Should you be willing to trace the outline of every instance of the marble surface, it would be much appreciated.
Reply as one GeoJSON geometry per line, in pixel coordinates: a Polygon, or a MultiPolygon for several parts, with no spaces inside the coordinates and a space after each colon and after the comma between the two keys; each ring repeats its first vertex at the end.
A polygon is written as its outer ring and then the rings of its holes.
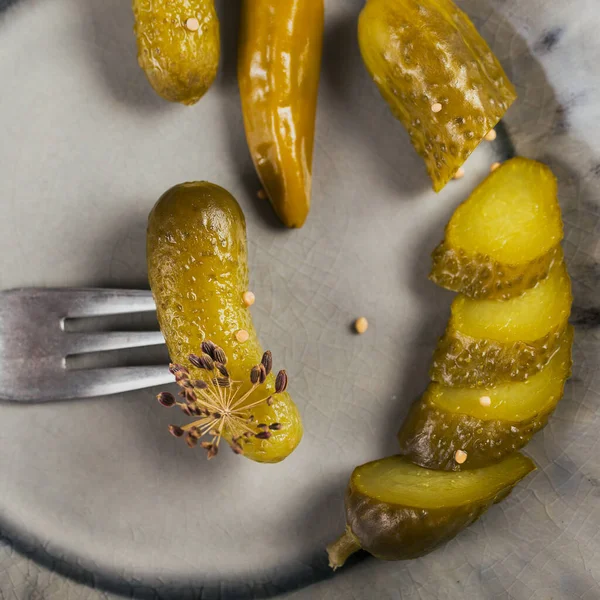
{"type": "MultiPolygon", "coordinates": [[[[600,597],[600,379],[598,369],[600,349],[600,127],[599,6],[596,0],[460,0],[501,60],[518,89],[519,100],[508,113],[497,143],[483,145],[467,163],[467,176],[436,197],[429,190],[424,169],[363,70],[355,43],[355,19],[363,0],[329,1],[315,164],[315,207],[301,235],[280,230],[267,207],[255,200],[257,186],[244,141],[235,80],[235,35],[225,33],[223,69],[213,90],[194,110],[167,105],[155,97],[136,66],[128,2],[119,0],[0,0],[0,193],[3,217],[0,221],[0,287],[59,285],[146,286],[144,235],[146,216],[156,197],[168,186],[183,179],[206,178],[226,186],[238,197],[248,217],[251,275],[258,300],[254,314],[262,338],[292,375],[292,392],[302,409],[308,434],[291,459],[269,471],[230,456],[211,466],[163,433],[168,419],[153,403],[151,392],[44,407],[0,407],[0,599],[202,598],[211,599],[280,598],[322,600],[596,599],[600,597]],[[430,253],[450,212],[484,175],[490,163],[514,152],[548,162],[558,176],[566,231],[565,252],[574,284],[575,369],[565,397],[548,427],[526,448],[540,468],[513,495],[453,541],[423,559],[395,564],[360,558],[332,576],[321,548],[343,527],[342,493],[352,466],[394,450],[393,434],[410,404],[425,386],[428,359],[446,320],[451,296],[426,281],[430,253]],[[360,340],[350,334],[348,323],[368,309],[372,327],[360,340]]],[[[224,29],[235,31],[237,16],[222,0],[219,7],[224,29]]]]}

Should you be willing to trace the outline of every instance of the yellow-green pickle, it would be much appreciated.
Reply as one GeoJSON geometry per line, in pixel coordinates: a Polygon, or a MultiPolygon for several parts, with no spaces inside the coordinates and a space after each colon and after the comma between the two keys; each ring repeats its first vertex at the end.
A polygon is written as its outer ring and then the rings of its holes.
{"type": "Polygon", "coordinates": [[[239,47],[238,76],[246,134],[251,155],[265,192],[279,218],[288,227],[301,227],[307,218],[311,201],[313,152],[324,26],[324,0],[242,0],[242,9],[239,47]]]}
{"type": "Polygon", "coordinates": [[[562,258],[560,243],[563,238],[563,225],[557,194],[557,181],[548,166],[533,160],[519,157],[507,161],[486,178],[456,210],[446,228],[444,240],[433,253],[433,264],[430,278],[438,285],[474,298],[507,299],[521,294],[546,277],[554,264],[562,258]]]}
{"type": "Polygon", "coordinates": [[[534,462],[520,454],[514,454],[503,461],[487,467],[458,473],[429,470],[413,464],[403,457],[395,456],[371,462],[356,468],[352,474],[345,499],[347,529],[338,540],[327,547],[331,567],[335,569],[342,566],[351,554],[362,549],[380,559],[397,560],[416,558],[429,552],[439,545],[451,539],[476,520],[494,503],[504,499],[518,482],[535,469],[534,462]]]}
{"type": "Polygon", "coordinates": [[[401,453],[415,463],[427,468],[457,471],[482,467],[502,459],[525,446],[537,431],[544,427],[562,397],[565,383],[571,373],[571,355],[573,331],[570,326],[562,337],[559,349],[548,365],[542,371],[525,381],[509,383],[492,388],[457,388],[431,383],[422,398],[413,406],[398,435],[401,453]]]}
{"type": "Polygon", "coordinates": [[[206,181],[178,185],[166,192],[158,201],[149,217],[147,247],[149,280],[156,303],[159,322],[173,363],[171,369],[181,390],[179,403],[170,393],[159,394],[159,401],[166,406],[177,404],[193,421],[183,426],[171,425],[171,434],[185,437],[190,447],[199,444],[207,450],[209,458],[216,454],[221,438],[225,439],[235,452],[256,461],[272,463],[283,460],[295,449],[302,437],[302,426],[298,410],[288,393],[286,372],[272,373],[273,357],[261,349],[249,310],[248,294],[249,290],[245,218],[236,200],[224,189],[206,181]]]}
{"type": "Polygon", "coordinates": [[[214,0],[133,0],[133,9],[138,50],[138,61],[155,91],[166,100],[190,105],[198,102],[211,86],[217,74],[220,55],[220,35],[219,22],[214,5],[214,0]]]}
{"type": "Polygon", "coordinates": [[[453,302],[450,322],[436,349],[430,373],[432,380],[448,386],[465,387],[488,387],[504,382],[525,380],[545,367],[558,350],[570,315],[572,300],[570,279],[560,252],[560,259],[555,263],[547,277],[519,296],[504,300],[478,300],[459,295],[453,302]]]}
{"type": "Polygon", "coordinates": [[[412,144],[425,161],[435,192],[442,189],[485,136],[498,122],[516,98],[516,92],[497,59],[469,19],[451,0],[367,0],[359,19],[358,33],[360,48],[366,67],[392,111],[408,131],[412,144]]]}

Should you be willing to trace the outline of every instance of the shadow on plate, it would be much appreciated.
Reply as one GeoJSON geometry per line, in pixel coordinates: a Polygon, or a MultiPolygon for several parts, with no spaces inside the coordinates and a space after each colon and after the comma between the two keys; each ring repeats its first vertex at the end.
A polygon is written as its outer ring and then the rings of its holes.
{"type": "Polygon", "coordinates": [[[177,106],[160,97],[154,92],[143,71],[138,65],[136,40],[133,30],[134,20],[130,1],[114,0],[86,0],[83,7],[81,0],[75,0],[79,10],[85,10],[87,14],[84,23],[86,28],[85,35],[89,42],[86,46],[91,54],[91,64],[96,66],[100,75],[105,81],[115,100],[135,109],[156,112],[172,110],[177,106]]]}

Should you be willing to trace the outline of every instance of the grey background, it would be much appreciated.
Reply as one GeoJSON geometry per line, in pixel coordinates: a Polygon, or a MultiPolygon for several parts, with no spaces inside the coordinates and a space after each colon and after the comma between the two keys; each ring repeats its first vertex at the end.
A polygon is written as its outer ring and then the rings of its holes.
{"type": "MultiPolygon", "coordinates": [[[[598,345],[599,180],[600,174],[598,32],[600,9],[595,1],[462,1],[518,87],[520,100],[509,112],[497,143],[482,145],[466,165],[467,175],[435,197],[401,127],[394,121],[362,67],[355,40],[355,20],[363,1],[331,0],[327,6],[327,27],[316,145],[314,206],[305,229],[293,233],[280,228],[267,206],[256,199],[257,184],[245,144],[235,80],[236,2],[219,4],[224,34],[222,71],[213,89],[194,109],[169,105],[154,96],[136,65],[129,3],[122,0],[21,0],[0,15],[0,204],[0,287],[55,285],[146,286],[144,240],[146,215],[162,190],[180,181],[205,177],[228,188],[239,198],[248,220],[252,285],[258,299],[253,312],[263,341],[291,374],[291,392],[302,409],[307,433],[301,447],[283,464],[270,468],[224,455],[210,464],[169,437],[164,430],[172,415],[157,408],[151,392],[40,407],[0,407],[0,598],[104,598],[118,594],[138,598],[243,598],[285,595],[291,598],[445,598],[590,599],[600,597],[598,345]],[[349,472],[357,464],[394,451],[394,434],[408,407],[425,386],[427,367],[436,338],[443,329],[452,296],[427,282],[429,255],[454,207],[486,173],[490,163],[513,151],[548,162],[559,176],[566,229],[565,249],[575,288],[576,370],[566,396],[548,428],[526,449],[540,467],[510,498],[453,541],[423,559],[400,564],[358,560],[331,577],[322,549],[343,527],[342,496],[349,472]],[[352,336],[350,322],[364,313],[372,324],[365,337],[352,336]]],[[[101,357],[100,361],[162,361],[163,353],[101,357]]]]}

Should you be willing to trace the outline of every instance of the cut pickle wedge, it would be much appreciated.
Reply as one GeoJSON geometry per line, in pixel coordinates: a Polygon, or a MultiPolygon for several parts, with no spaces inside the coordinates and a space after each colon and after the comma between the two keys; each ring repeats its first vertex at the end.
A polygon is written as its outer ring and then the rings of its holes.
{"type": "Polygon", "coordinates": [[[444,240],[433,253],[433,265],[430,277],[438,285],[474,298],[504,299],[521,294],[546,276],[559,255],[559,245],[563,237],[563,225],[557,197],[557,182],[549,167],[536,161],[523,158],[515,158],[506,162],[483,181],[465,202],[458,207],[447,226],[444,240]]]}
{"type": "Polygon", "coordinates": [[[522,295],[505,301],[495,300],[475,300],[460,294],[453,302],[450,323],[435,352],[431,372],[432,380],[452,387],[480,387],[491,386],[508,381],[523,381],[543,368],[557,351],[570,314],[572,300],[570,279],[562,260],[553,266],[548,276],[522,295]]]}
{"type": "Polygon", "coordinates": [[[427,468],[457,471],[481,467],[497,461],[525,446],[536,432],[543,428],[562,397],[565,383],[571,372],[571,357],[573,329],[569,326],[562,338],[558,351],[546,367],[526,381],[507,383],[491,389],[453,388],[434,383],[430,384],[423,396],[412,408],[398,435],[401,453],[413,462],[427,468]],[[455,460],[457,451],[466,452],[466,459],[461,465],[455,460]]]}
{"type": "Polygon", "coordinates": [[[394,115],[406,128],[415,149],[424,160],[435,191],[441,190],[491,129],[493,129],[516,98],[516,92],[499,62],[465,13],[450,0],[368,0],[361,12],[358,29],[359,46],[366,67],[394,115]]]}
{"type": "Polygon", "coordinates": [[[327,548],[331,565],[334,569],[343,565],[349,555],[361,548],[380,558],[387,560],[398,560],[414,558],[425,554],[438,545],[452,538],[478,518],[494,503],[506,497],[515,485],[536,467],[531,460],[518,453],[501,462],[484,468],[457,473],[428,470],[413,464],[403,457],[395,456],[367,463],[354,470],[346,494],[346,511],[347,527],[345,533],[327,548]]]}

